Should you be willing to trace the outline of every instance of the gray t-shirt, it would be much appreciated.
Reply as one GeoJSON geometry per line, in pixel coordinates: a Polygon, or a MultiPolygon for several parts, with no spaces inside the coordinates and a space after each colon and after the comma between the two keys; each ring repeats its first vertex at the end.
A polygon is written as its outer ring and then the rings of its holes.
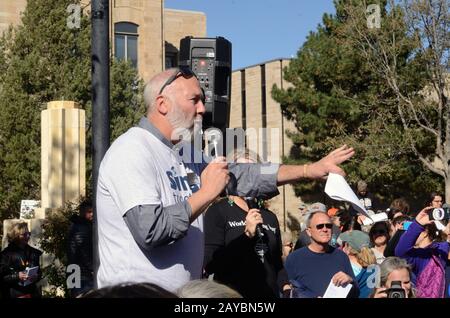
{"type": "Polygon", "coordinates": [[[125,282],[153,282],[173,292],[188,280],[201,278],[204,239],[203,234],[203,216],[198,217],[190,226],[186,236],[171,244],[161,246],[148,251],[141,249],[133,238],[123,218],[124,214],[133,207],[140,205],[156,205],[169,206],[185,200],[193,194],[187,180],[187,172],[177,153],[152,134],[142,128],[134,127],[117,139],[105,155],[100,167],[97,191],[97,211],[100,266],[98,270],[97,281],[99,288],[125,282]]]}

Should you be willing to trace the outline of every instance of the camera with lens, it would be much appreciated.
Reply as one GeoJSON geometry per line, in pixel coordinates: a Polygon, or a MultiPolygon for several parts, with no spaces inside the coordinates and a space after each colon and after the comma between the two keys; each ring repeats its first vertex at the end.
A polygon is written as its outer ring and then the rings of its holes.
{"type": "Polygon", "coordinates": [[[393,281],[391,284],[391,288],[387,289],[387,298],[406,298],[406,294],[404,288],[403,290],[401,281],[393,281]]]}
{"type": "Polygon", "coordinates": [[[446,220],[450,219],[450,206],[444,203],[443,208],[435,208],[428,212],[430,221],[431,220],[434,220],[439,221],[446,220]]]}

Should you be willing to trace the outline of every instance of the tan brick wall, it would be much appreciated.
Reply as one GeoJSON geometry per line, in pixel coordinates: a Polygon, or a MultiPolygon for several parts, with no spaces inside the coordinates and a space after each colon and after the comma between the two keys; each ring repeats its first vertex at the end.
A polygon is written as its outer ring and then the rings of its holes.
{"type": "Polygon", "coordinates": [[[25,11],[27,0],[0,0],[0,35],[8,28],[10,24],[15,25],[19,24],[21,17],[21,12],[25,11]]]}
{"type": "Polygon", "coordinates": [[[242,127],[242,114],[241,91],[241,72],[232,72],[232,88],[230,110],[230,123],[229,127],[235,128],[242,127]]]}
{"type": "Polygon", "coordinates": [[[186,36],[201,37],[206,37],[207,34],[206,29],[206,15],[201,12],[196,12],[179,10],[169,9],[166,8],[164,11],[164,40],[175,47],[179,50],[180,40],[186,36]]]}
{"type": "Polygon", "coordinates": [[[262,128],[262,121],[261,90],[261,73],[260,66],[256,66],[246,69],[245,74],[246,96],[246,117],[247,147],[256,152],[262,157],[262,152],[261,141],[258,137],[260,133],[260,128],[262,128]]]}
{"type": "MultiPolygon", "coordinates": [[[[282,159],[282,153],[288,155],[292,146],[292,142],[285,134],[286,129],[295,129],[294,123],[287,120],[282,116],[280,105],[272,99],[271,92],[273,84],[285,88],[290,84],[283,80],[281,70],[289,64],[289,60],[277,60],[265,63],[266,87],[266,101],[267,143],[267,150],[268,160],[281,163],[282,159]]],[[[247,128],[253,128],[260,129],[262,126],[261,85],[261,67],[258,65],[245,69],[246,83],[246,110],[247,128]]],[[[280,194],[270,201],[270,208],[277,216],[282,230],[286,229],[295,228],[298,221],[298,206],[300,199],[296,197],[292,186],[286,185],[279,188],[280,194]]],[[[230,127],[241,127],[242,120],[241,109],[242,105],[241,96],[241,69],[232,73],[232,92],[230,122],[230,127]]],[[[261,136],[258,129],[258,154],[262,154],[261,140],[261,136]]]]}

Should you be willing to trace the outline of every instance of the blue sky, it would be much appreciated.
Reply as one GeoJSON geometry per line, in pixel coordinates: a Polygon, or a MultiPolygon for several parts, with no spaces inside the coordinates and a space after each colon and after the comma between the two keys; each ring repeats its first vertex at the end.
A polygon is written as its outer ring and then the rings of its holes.
{"type": "Polygon", "coordinates": [[[335,13],[333,0],[165,0],[165,8],[198,11],[205,12],[207,19],[207,37],[223,36],[232,43],[233,55],[232,59],[233,70],[278,58],[287,58],[295,56],[298,50],[304,42],[309,32],[317,29],[317,25],[322,22],[323,13],[335,13]]]}

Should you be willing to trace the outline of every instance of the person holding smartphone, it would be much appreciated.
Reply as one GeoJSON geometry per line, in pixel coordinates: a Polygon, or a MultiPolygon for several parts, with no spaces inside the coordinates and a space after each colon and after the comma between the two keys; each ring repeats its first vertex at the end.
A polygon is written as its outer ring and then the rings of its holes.
{"type": "Polygon", "coordinates": [[[421,210],[416,217],[414,221],[400,239],[395,251],[396,255],[405,259],[412,267],[413,272],[417,278],[416,282],[417,294],[418,298],[443,298],[445,294],[445,271],[446,263],[450,249],[449,244],[445,240],[443,232],[438,230],[434,222],[429,217],[429,212],[435,207],[429,206],[421,210]]]}

